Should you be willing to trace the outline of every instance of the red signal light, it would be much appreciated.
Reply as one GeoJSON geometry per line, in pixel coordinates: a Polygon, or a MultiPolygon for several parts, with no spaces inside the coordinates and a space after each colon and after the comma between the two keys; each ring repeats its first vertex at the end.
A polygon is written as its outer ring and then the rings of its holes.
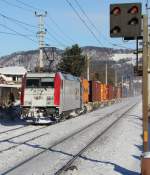
{"type": "Polygon", "coordinates": [[[136,14],[140,11],[139,10],[137,6],[133,6],[129,9],[128,13],[132,14],[136,14]]]}
{"type": "Polygon", "coordinates": [[[117,7],[113,8],[113,10],[111,12],[111,14],[116,16],[121,14],[121,9],[118,7],[117,7]]]}

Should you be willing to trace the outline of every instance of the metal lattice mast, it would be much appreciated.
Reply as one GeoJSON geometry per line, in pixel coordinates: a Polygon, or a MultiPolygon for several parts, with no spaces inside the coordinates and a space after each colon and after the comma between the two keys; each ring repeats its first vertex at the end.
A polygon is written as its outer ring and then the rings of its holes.
{"type": "Polygon", "coordinates": [[[44,17],[46,17],[47,13],[45,10],[45,14],[43,14],[35,12],[36,17],[40,18],[39,19],[39,25],[38,23],[39,31],[38,30],[37,34],[39,41],[39,49],[40,53],[39,51],[38,67],[38,71],[41,71],[39,70],[43,69],[44,64],[43,63],[43,49],[45,46],[45,41],[44,41],[46,33],[46,30],[44,26],[44,17]]]}

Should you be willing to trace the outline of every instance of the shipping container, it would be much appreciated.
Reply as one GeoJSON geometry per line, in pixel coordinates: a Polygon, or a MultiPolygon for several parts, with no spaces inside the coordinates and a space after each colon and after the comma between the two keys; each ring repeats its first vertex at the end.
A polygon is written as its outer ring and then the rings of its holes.
{"type": "Polygon", "coordinates": [[[113,86],[109,84],[108,86],[107,84],[108,97],[107,95],[108,99],[108,100],[112,100],[114,97],[114,87],[113,86]]]}
{"type": "Polygon", "coordinates": [[[100,91],[100,82],[96,81],[89,81],[89,93],[90,91],[89,96],[89,101],[92,102],[100,102],[100,95],[98,94],[102,93],[100,91]]]}
{"type": "Polygon", "coordinates": [[[89,101],[89,83],[87,79],[83,79],[82,82],[82,100],[84,104],[88,103],[89,101]]]}
{"type": "Polygon", "coordinates": [[[119,87],[115,87],[115,98],[118,99],[122,97],[122,94],[121,87],[117,86],[119,87]]]}
{"type": "Polygon", "coordinates": [[[100,84],[100,101],[103,102],[104,102],[104,85],[102,84],[100,84]]]}
{"type": "Polygon", "coordinates": [[[107,85],[105,84],[103,84],[103,87],[104,91],[103,89],[104,96],[103,94],[104,100],[105,101],[107,101],[108,100],[107,95],[107,85]]]}

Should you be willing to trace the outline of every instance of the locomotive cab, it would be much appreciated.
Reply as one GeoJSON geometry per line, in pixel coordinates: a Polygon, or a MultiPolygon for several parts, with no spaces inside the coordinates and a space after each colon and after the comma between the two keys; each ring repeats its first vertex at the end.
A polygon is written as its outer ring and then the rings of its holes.
{"type": "Polygon", "coordinates": [[[43,122],[49,122],[50,117],[52,121],[53,114],[55,114],[57,113],[57,109],[55,105],[54,104],[54,80],[55,74],[53,73],[28,73],[23,79],[22,85],[21,102],[22,107],[23,111],[22,114],[22,118],[27,117],[35,121],[38,121],[43,119],[43,122]]]}
{"type": "Polygon", "coordinates": [[[82,106],[81,93],[81,83],[79,78],[68,74],[64,74],[60,72],[56,73],[28,73],[23,79],[22,84],[21,99],[22,113],[22,117],[34,120],[34,122],[40,123],[40,120],[42,123],[53,122],[59,120],[63,116],[70,113],[70,112],[80,110],[82,106]]]}

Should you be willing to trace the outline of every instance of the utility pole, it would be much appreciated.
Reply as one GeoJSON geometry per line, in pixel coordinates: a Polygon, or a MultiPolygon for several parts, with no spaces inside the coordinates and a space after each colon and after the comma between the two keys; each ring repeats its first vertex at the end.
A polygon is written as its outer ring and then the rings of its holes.
{"type": "Polygon", "coordinates": [[[90,78],[90,58],[91,57],[87,56],[87,79],[89,82],[90,78]]]}
{"type": "Polygon", "coordinates": [[[117,86],[118,79],[117,81],[118,78],[117,75],[117,70],[115,68],[115,86],[117,86]]]}
{"type": "Polygon", "coordinates": [[[123,74],[122,73],[121,80],[121,84],[122,94],[121,94],[123,98],[123,94],[124,82],[123,74]]]}
{"type": "Polygon", "coordinates": [[[107,86],[108,82],[108,65],[106,60],[105,69],[105,83],[107,86]]]}
{"type": "Polygon", "coordinates": [[[46,17],[47,13],[45,10],[45,14],[43,14],[35,12],[36,17],[40,18],[39,19],[39,32],[38,30],[37,34],[39,41],[39,52],[38,67],[38,71],[39,73],[42,68],[43,70],[43,64],[44,66],[43,61],[43,49],[45,46],[44,39],[46,34],[46,30],[44,26],[44,17],[46,17]]]}

